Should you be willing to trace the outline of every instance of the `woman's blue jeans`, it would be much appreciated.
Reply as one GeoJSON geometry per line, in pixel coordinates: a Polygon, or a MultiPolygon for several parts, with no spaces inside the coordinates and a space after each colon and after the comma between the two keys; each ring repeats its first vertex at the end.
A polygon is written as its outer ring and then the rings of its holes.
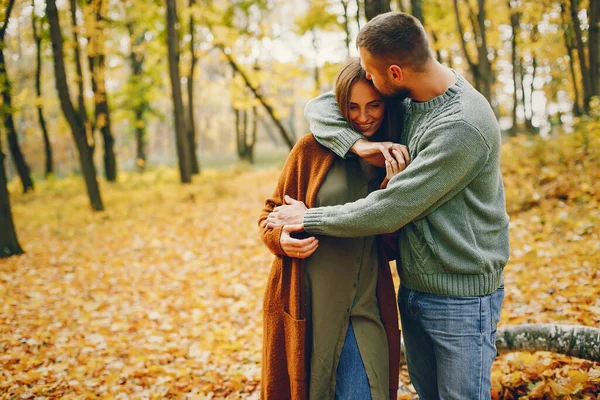
{"type": "Polygon", "coordinates": [[[496,327],[499,320],[504,294],[503,286],[489,295],[473,297],[450,297],[414,291],[401,286],[398,297],[402,326],[402,333],[405,345],[408,370],[411,380],[421,400],[449,399],[466,400],[490,399],[491,382],[490,380],[492,364],[496,356],[496,327]]]}
{"type": "Polygon", "coordinates": [[[348,327],[345,340],[338,365],[336,377],[335,396],[336,400],[370,400],[371,396],[369,382],[356,340],[352,324],[350,323],[348,327]]]}

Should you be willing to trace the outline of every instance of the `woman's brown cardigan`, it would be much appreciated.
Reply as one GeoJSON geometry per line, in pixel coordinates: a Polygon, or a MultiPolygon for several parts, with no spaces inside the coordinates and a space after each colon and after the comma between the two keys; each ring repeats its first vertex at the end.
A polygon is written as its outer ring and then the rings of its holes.
{"type": "MultiPolygon", "coordinates": [[[[306,309],[304,287],[304,260],[288,257],[282,249],[279,240],[283,228],[267,229],[262,225],[274,207],[284,204],[284,194],[303,202],[309,207],[314,207],[317,193],[334,161],[335,154],[318,143],[310,133],[299,140],[290,153],[282,171],[276,188],[272,197],[266,200],[259,222],[263,242],[276,256],[271,268],[263,300],[263,325],[264,329],[262,367],[262,383],[261,398],[269,400],[298,399],[305,400],[308,396],[309,361],[310,351],[306,353],[306,309]]],[[[396,299],[389,264],[388,252],[384,251],[385,246],[382,240],[378,240],[379,254],[379,265],[377,285],[377,294],[379,311],[386,333],[389,347],[390,383],[390,398],[395,399],[397,395],[399,370],[400,340],[396,299]]]]}

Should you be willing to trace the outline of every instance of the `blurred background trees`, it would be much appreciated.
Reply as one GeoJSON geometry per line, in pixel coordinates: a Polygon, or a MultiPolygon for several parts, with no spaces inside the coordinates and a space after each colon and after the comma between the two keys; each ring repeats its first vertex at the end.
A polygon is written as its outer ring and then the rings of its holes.
{"type": "Polygon", "coordinates": [[[238,161],[261,164],[282,159],[297,139],[309,130],[302,113],[305,103],[318,93],[331,90],[338,67],[350,55],[357,55],[354,41],[360,27],[377,14],[391,10],[411,12],[425,24],[436,59],[462,73],[491,102],[505,136],[522,134],[546,137],[572,131],[576,119],[593,114],[594,97],[599,95],[600,83],[598,1],[591,0],[201,0],[88,0],[84,1],[2,0],[0,12],[0,79],[2,95],[2,138],[6,138],[7,160],[2,166],[8,182],[17,178],[23,191],[33,191],[35,180],[82,174],[93,210],[103,210],[98,174],[107,182],[116,182],[120,171],[141,171],[163,165],[179,167],[181,182],[190,182],[201,166],[226,167],[238,161]]]}

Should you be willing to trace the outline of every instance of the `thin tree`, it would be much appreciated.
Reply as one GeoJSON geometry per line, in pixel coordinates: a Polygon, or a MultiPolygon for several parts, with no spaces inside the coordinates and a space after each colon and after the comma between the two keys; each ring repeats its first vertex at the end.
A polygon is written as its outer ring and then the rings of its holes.
{"type": "Polygon", "coordinates": [[[45,177],[48,178],[53,172],[53,154],[46,123],[43,111],[41,86],[42,60],[41,56],[42,44],[42,38],[38,28],[37,17],[35,13],[35,0],[32,0],[32,15],[31,13],[32,22],[33,38],[36,44],[36,77],[35,86],[37,99],[36,104],[38,119],[43,136],[45,155],[45,177]]]}
{"type": "Polygon", "coordinates": [[[79,40],[79,28],[77,20],[77,0],[69,0],[71,21],[72,34],[76,71],[77,95],[78,109],[76,110],[85,127],[90,129],[86,134],[90,137],[87,139],[91,142],[92,153],[93,153],[95,144],[93,134],[92,135],[93,130],[88,119],[85,105],[84,94],[85,91],[84,86],[83,69],[81,61],[81,52],[79,40]]]}
{"type": "Polygon", "coordinates": [[[576,75],[574,51],[575,49],[574,39],[571,25],[567,19],[565,5],[561,3],[561,18],[564,43],[566,48],[569,59],[569,66],[574,95],[573,104],[573,112],[575,116],[580,116],[582,112],[580,104],[579,83],[576,75]]]}
{"type": "Polygon", "coordinates": [[[105,176],[108,182],[112,182],[116,181],[117,175],[117,166],[116,157],[114,149],[115,140],[111,130],[111,121],[105,82],[106,61],[105,60],[104,32],[106,21],[105,17],[107,4],[106,0],[87,0],[89,11],[93,19],[93,25],[87,27],[88,35],[88,58],[95,108],[94,112],[95,120],[94,127],[99,128],[104,144],[104,155],[103,153],[105,176]]]}
{"type": "Polygon", "coordinates": [[[519,58],[517,44],[517,40],[519,31],[520,19],[520,12],[516,9],[517,5],[514,0],[508,0],[508,7],[510,11],[511,33],[511,54],[512,68],[513,90],[512,124],[510,131],[510,135],[515,135],[518,129],[517,122],[518,94],[518,77],[519,73],[518,66],[519,58]]]}
{"type": "Polygon", "coordinates": [[[190,41],[189,46],[191,58],[189,74],[187,78],[187,95],[188,99],[187,118],[187,122],[186,127],[190,153],[191,170],[192,174],[200,174],[200,167],[196,151],[197,146],[195,120],[194,115],[194,84],[195,70],[198,60],[197,53],[195,47],[195,26],[193,8],[195,4],[195,0],[189,0],[190,15],[189,20],[189,31],[190,41]]]}
{"type": "Polygon", "coordinates": [[[283,140],[290,149],[291,150],[296,142],[275,114],[275,112],[273,108],[267,100],[262,94],[259,88],[253,85],[246,73],[241,68],[230,53],[230,51],[225,49],[225,47],[221,45],[217,45],[227,59],[234,72],[239,73],[243,79],[247,87],[254,95],[257,100],[261,103],[273,122],[277,127],[283,140]]]}
{"type": "Polygon", "coordinates": [[[424,20],[421,0],[411,0],[411,11],[413,16],[420,20],[423,25],[424,25],[424,20]]]}
{"type": "Polygon", "coordinates": [[[350,21],[349,19],[348,10],[349,0],[341,0],[341,2],[343,9],[343,27],[345,34],[345,41],[347,53],[347,57],[350,57],[350,29],[349,25],[350,21]]]}
{"type": "Polygon", "coordinates": [[[7,186],[8,183],[5,168],[5,159],[6,157],[2,149],[2,143],[0,138],[0,258],[22,254],[23,252],[18,240],[12,216],[9,194],[7,186]]]}
{"type": "Polygon", "coordinates": [[[24,193],[34,189],[34,186],[29,167],[27,164],[18,142],[13,116],[11,86],[7,71],[4,53],[4,42],[6,31],[11,13],[15,2],[14,0],[9,0],[4,15],[4,20],[0,29],[0,89],[3,104],[1,106],[0,112],[6,132],[7,139],[14,164],[22,183],[24,193]]]}
{"type": "Polygon", "coordinates": [[[367,21],[369,21],[376,16],[380,14],[385,13],[390,11],[390,0],[364,0],[364,11],[367,21]]]}
{"type": "Polygon", "coordinates": [[[588,10],[589,20],[588,46],[589,68],[592,88],[591,93],[592,96],[596,96],[600,95],[600,40],[599,36],[600,24],[600,3],[596,0],[590,0],[589,11],[588,10]]]}
{"type": "Polygon", "coordinates": [[[146,165],[146,125],[145,116],[147,112],[151,110],[146,94],[146,90],[143,86],[144,75],[143,70],[145,55],[143,49],[143,45],[146,41],[145,36],[146,32],[144,30],[140,35],[135,35],[133,23],[130,20],[126,25],[129,34],[130,42],[129,62],[132,73],[129,79],[130,84],[134,85],[140,94],[131,100],[134,117],[134,122],[136,142],[136,164],[139,172],[144,172],[146,165]]]}
{"type": "Polygon", "coordinates": [[[190,152],[188,140],[185,130],[185,125],[184,110],[181,90],[180,71],[179,73],[178,34],[176,28],[178,24],[178,20],[176,6],[176,0],[167,0],[167,41],[169,68],[169,72],[172,91],[174,119],[176,142],[181,182],[184,183],[191,183],[191,171],[190,152]]]}
{"type": "Polygon", "coordinates": [[[590,74],[590,70],[587,64],[587,60],[584,47],[578,12],[578,0],[571,0],[570,7],[573,30],[575,38],[578,55],[580,69],[582,81],[583,93],[583,108],[585,113],[589,115],[590,109],[590,100],[592,96],[592,80],[590,74]]]}
{"type": "Polygon", "coordinates": [[[471,71],[476,89],[482,93],[490,103],[491,102],[493,77],[490,60],[488,58],[487,40],[485,22],[486,18],[485,7],[485,0],[478,0],[478,10],[476,14],[467,0],[466,4],[469,9],[469,15],[475,39],[477,54],[477,62],[474,62],[470,57],[465,39],[464,29],[461,21],[458,0],[453,0],[454,8],[459,36],[464,55],[471,71]]]}
{"type": "Polygon", "coordinates": [[[90,202],[93,210],[99,211],[103,210],[103,206],[98,185],[96,178],[96,170],[93,160],[93,142],[90,141],[86,127],[86,121],[82,119],[81,114],[76,111],[71,101],[67,82],[67,78],[64,64],[63,41],[56,4],[56,0],[47,0],[46,5],[46,11],[49,23],[53,52],[55,80],[62,110],[65,117],[70,126],[79,155],[80,162],[90,202]]]}
{"type": "MultiPolygon", "coordinates": [[[[12,216],[9,194],[7,186],[8,182],[5,167],[5,155],[2,149],[2,142],[0,136],[0,257],[8,257],[14,255],[22,254],[23,252],[18,240],[12,216]]],[[[10,14],[14,5],[15,0],[9,0],[5,13],[5,18],[1,27],[0,33],[4,36],[8,22],[10,14]]],[[[4,44],[3,39],[0,44],[4,44]]]]}

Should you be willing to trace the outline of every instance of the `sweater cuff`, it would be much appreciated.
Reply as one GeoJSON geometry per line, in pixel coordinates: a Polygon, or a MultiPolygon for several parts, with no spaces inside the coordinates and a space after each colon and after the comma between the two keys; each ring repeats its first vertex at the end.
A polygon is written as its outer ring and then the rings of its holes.
{"type": "Polygon", "coordinates": [[[266,246],[276,255],[280,255],[285,256],[286,254],[281,247],[280,239],[283,229],[283,225],[271,229],[273,230],[266,236],[266,246]]]}
{"type": "Polygon", "coordinates": [[[345,129],[338,134],[337,134],[331,138],[331,150],[337,155],[345,159],[350,151],[351,147],[355,144],[356,141],[363,138],[363,136],[356,132],[350,129],[345,129]]]}
{"type": "Polygon", "coordinates": [[[308,209],[303,218],[303,223],[305,231],[312,234],[324,234],[322,227],[322,220],[324,216],[325,212],[324,208],[312,208],[308,209]]]}

